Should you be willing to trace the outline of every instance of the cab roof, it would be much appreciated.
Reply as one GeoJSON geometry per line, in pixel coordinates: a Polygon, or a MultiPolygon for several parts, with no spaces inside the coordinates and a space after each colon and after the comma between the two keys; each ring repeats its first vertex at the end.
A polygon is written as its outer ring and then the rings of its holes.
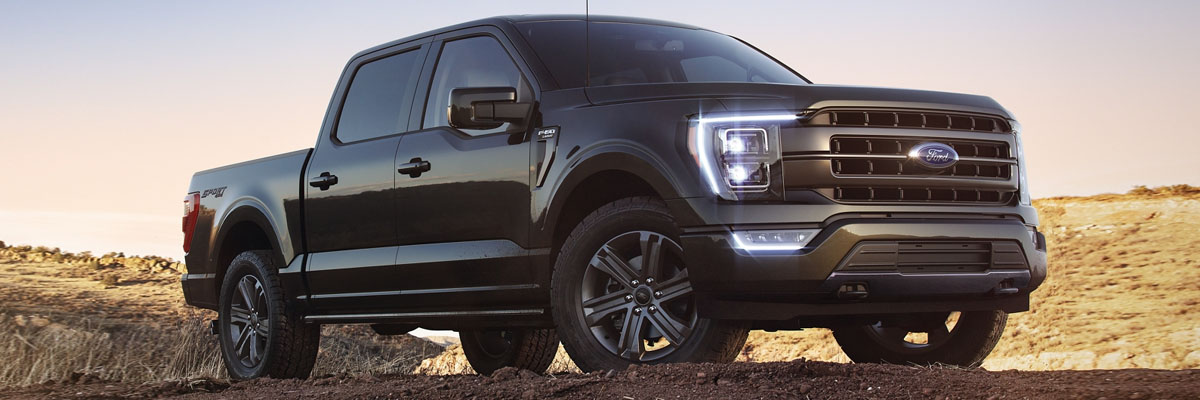
{"type": "Polygon", "coordinates": [[[505,27],[528,22],[563,21],[582,21],[652,25],[666,26],[690,29],[704,29],[699,27],[675,22],[652,19],[622,16],[567,14],[528,14],[522,15],[499,16],[480,19],[461,23],[424,32],[395,40],[360,51],[351,59],[382,49],[407,42],[461,29],[479,26],[488,26],[505,27]]]}

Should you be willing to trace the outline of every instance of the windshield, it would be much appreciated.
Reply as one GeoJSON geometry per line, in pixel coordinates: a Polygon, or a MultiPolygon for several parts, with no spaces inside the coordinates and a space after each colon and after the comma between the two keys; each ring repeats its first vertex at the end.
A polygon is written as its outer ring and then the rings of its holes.
{"type": "Polygon", "coordinates": [[[584,21],[547,21],[522,23],[518,26],[562,88],[657,83],[700,82],[771,83],[806,84],[805,80],[781,64],[754,48],[732,37],[704,30],[641,24],[604,22],[592,22],[590,32],[584,33],[584,21]],[[588,46],[580,46],[587,37],[588,46]],[[591,63],[590,68],[585,64],[588,59],[591,63]]]}

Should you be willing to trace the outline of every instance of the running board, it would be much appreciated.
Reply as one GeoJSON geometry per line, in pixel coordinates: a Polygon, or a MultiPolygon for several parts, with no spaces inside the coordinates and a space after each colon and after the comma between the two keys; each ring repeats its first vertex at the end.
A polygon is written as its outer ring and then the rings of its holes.
{"type": "Polygon", "coordinates": [[[458,311],[413,312],[399,313],[379,313],[312,315],[304,317],[305,321],[319,322],[323,321],[366,320],[381,320],[415,318],[472,317],[506,316],[519,315],[539,315],[544,314],[544,309],[513,309],[509,310],[458,311]]]}

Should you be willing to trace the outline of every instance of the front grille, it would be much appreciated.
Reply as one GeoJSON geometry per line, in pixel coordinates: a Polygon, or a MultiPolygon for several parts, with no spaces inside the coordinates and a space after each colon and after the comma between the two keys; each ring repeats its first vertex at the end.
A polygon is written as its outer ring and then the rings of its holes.
{"type": "Polygon", "coordinates": [[[847,137],[841,136],[832,138],[830,143],[832,153],[837,154],[899,155],[905,156],[911,148],[921,143],[935,141],[949,145],[962,157],[999,158],[1010,158],[1009,145],[1005,142],[983,141],[960,141],[931,138],[885,137],[847,137]]]}
{"type": "Polygon", "coordinates": [[[951,141],[932,139],[884,137],[833,137],[830,143],[831,152],[835,155],[831,162],[831,167],[834,174],[841,175],[885,175],[918,176],[940,175],[954,177],[1008,179],[1012,176],[1012,168],[1008,143],[1002,142],[978,141],[951,141]],[[911,148],[921,143],[935,140],[953,147],[962,159],[953,167],[938,171],[914,167],[907,162],[907,154],[911,148]]]}
{"type": "Polygon", "coordinates": [[[1001,204],[1010,202],[1014,193],[1009,191],[982,189],[959,188],[909,187],[837,187],[832,190],[834,200],[842,202],[911,202],[1001,204]]]}
{"type": "Polygon", "coordinates": [[[858,244],[837,268],[842,271],[870,271],[912,273],[959,273],[984,272],[993,269],[1028,269],[1022,249],[1018,243],[1007,241],[957,241],[935,242],[885,241],[866,241],[858,244]]]}
{"type": "Polygon", "coordinates": [[[806,125],[831,126],[858,126],[953,130],[1002,133],[1011,132],[1012,127],[1006,120],[994,117],[953,113],[900,110],[896,111],[878,110],[827,110],[819,112],[806,121],[806,125]]]}

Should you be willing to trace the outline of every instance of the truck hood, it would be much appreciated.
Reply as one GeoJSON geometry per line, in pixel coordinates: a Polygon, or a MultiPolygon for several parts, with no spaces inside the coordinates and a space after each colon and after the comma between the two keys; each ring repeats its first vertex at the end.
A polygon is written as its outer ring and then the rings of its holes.
{"type": "Polygon", "coordinates": [[[591,104],[604,105],[649,101],[701,99],[717,100],[724,108],[700,110],[704,112],[748,112],[817,109],[829,107],[874,107],[961,111],[988,114],[1010,119],[1012,115],[990,97],[975,95],[932,91],[862,86],[826,85],[796,85],[753,83],[668,83],[590,87],[585,90],[591,104]]]}

